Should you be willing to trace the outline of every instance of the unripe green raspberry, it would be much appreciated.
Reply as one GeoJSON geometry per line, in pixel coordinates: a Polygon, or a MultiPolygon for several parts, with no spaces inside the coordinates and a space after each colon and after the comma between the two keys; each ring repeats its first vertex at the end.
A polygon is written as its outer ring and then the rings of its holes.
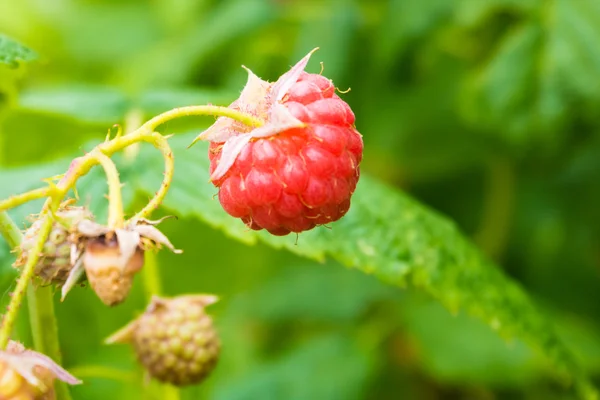
{"type": "MultiPolygon", "coordinates": [[[[44,284],[52,283],[61,285],[64,284],[73,266],[72,254],[77,248],[79,240],[76,230],[78,223],[86,219],[94,219],[92,214],[86,207],[77,207],[65,206],[56,212],[56,221],[53,225],[47,240],[44,245],[42,253],[35,270],[35,274],[42,279],[44,284]]],[[[34,221],[30,228],[26,230],[24,237],[19,249],[21,254],[13,266],[20,269],[26,264],[29,251],[35,246],[39,231],[44,221],[38,219],[34,221]]]]}
{"type": "Polygon", "coordinates": [[[216,296],[198,295],[190,295],[167,299],[155,296],[145,313],[107,340],[108,343],[127,342],[132,344],[139,360],[153,378],[178,386],[200,383],[214,368],[218,360],[220,352],[220,341],[212,323],[212,319],[205,311],[205,306],[216,302],[216,296]]]}

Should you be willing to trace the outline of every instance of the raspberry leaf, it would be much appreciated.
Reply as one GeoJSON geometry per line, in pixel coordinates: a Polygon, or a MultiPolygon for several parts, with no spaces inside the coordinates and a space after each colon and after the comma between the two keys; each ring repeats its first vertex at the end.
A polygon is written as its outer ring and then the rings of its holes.
{"type": "MultiPolygon", "coordinates": [[[[248,244],[261,242],[273,247],[286,249],[300,256],[319,261],[331,258],[345,265],[373,275],[392,286],[413,287],[423,291],[453,312],[465,311],[481,320],[504,338],[519,338],[543,354],[552,361],[557,372],[568,381],[574,382],[582,399],[595,399],[596,392],[568,348],[557,334],[553,326],[517,283],[507,276],[468,241],[452,222],[400,192],[365,174],[361,179],[348,214],[329,228],[318,228],[300,235],[297,243],[294,237],[276,237],[264,232],[252,232],[226,214],[214,198],[215,188],[201,183],[207,178],[209,161],[185,149],[192,136],[182,135],[170,140],[176,156],[176,169],[186,173],[176,174],[172,187],[163,205],[178,215],[197,218],[214,227],[222,230],[230,237],[248,244]]],[[[148,194],[154,193],[159,184],[162,164],[158,155],[151,149],[144,148],[134,164],[122,170],[123,181],[133,182],[135,189],[148,194]]],[[[29,168],[1,171],[2,180],[17,182],[20,187],[34,187],[40,184],[35,178],[41,172],[29,168]]],[[[82,195],[94,193],[93,198],[101,199],[106,187],[102,179],[95,179],[94,172],[82,181],[79,190],[82,195]]],[[[46,176],[58,173],[67,169],[68,159],[41,167],[46,176]]],[[[5,251],[3,259],[7,260],[9,255],[5,251]]]]}
{"type": "MultiPolygon", "coordinates": [[[[563,376],[573,380],[582,398],[593,398],[595,391],[570,351],[558,336],[549,320],[538,309],[520,286],[507,276],[468,241],[452,222],[400,192],[366,175],[361,178],[348,214],[329,229],[320,228],[301,234],[297,243],[294,237],[276,237],[264,232],[249,232],[242,223],[236,225],[213,198],[214,189],[205,185],[189,185],[190,179],[201,182],[207,174],[208,160],[198,158],[190,152],[181,151],[186,145],[185,136],[173,138],[172,143],[180,169],[186,169],[186,174],[176,176],[172,188],[163,205],[183,216],[192,216],[221,229],[230,237],[248,243],[262,242],[276,248],[283,248],[301,256],[320,261],[332,258],[345,265],[376,276],[386,283],[401,287],[415,287],[429,294],[452,312],[465,311],[482,320],[501,336],[519,338],[546,355],[563,376]]],[[[140,188],[150,194],[158,183],[154,182],[149,188],[140,188]]],[[[148,161],[148,165],[158,165],[157,161],[148,161]]]]}
{"type": "Polygon", "coordinates": [[[38,57],[35,51],[28,48],[17,41],[5,35],[0,34],[0,62],[14,68],[18,67],[20,62],[28,62],[34,60],[38,57]]]}

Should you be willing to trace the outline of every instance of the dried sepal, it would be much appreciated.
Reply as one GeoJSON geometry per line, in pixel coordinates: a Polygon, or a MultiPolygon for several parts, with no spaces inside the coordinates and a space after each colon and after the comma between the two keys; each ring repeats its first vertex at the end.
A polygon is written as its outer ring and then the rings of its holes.
{"type": "Polygon", "coordinates": [[[311,56],[318,49],[314,49],[288,71],[272,84],[260,79],[247,68],[249,75],[247,83],[238,99],[233,102],[229,107],[233,109],[247,113],[266,122],[260,127],[250,127],[230,118],[220,117],[212,126],[195,138],[192,144],[199,140],[203,140],[220,143],[224,142],[223,148],[218,166],[211,175],[210,180],[215,181],[224,176],[234,163],[244,147],[254,138],[263,138],[276,135],[293,128],[303,128],[305,124],[293,116],[281,103],[292,86],[298,79],[304,70],[311,56]]]}
{"type": "MultiPolygon", "coordinates": [[[[86,244],[82,253],[83,265],[88,279],[94,291],[104,303],[111,306],[121,303],[127,296],[133,283],[134,276],[144,265],[144,251],[154,247],[164,246],[176,253],[181,253],[156,226],[167,217],[155,221],[144,219],[135,219],[122,228],[113,229],[91,221],[82,221],[78,228],[79,234],[86,238],[86,244]]],[[[69,281],[70,287],[63,293],[63,297],[76,281],[75,275],[69,281]]],[[[73,274],[81,274],[78,269],[73,274]]]]}
{"type": "Polygon", "coordinates": [[[47,356],[31,350],[27,350],[18,342],[10,341],[6,350],[0,350],[0,398],[5,399],[30,399],[53,398],[53,391],[52,384],[55,378],[72,385],[76,385],[82,382],[72,375],[47,356]]]}

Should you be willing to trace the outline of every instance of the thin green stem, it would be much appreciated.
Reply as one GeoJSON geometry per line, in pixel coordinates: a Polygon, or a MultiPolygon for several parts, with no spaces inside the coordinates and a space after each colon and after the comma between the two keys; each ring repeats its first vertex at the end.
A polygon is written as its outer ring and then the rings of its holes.
{"type": "Polygon", "coordinates": [[[479,229],[474,238],[475,242],[491,257],[495,259],[501,256],[504,251],[510,230],[511,218],[513,209],[515,185],[515,178],[512,166],[508,160],[503,158],[497,158],[490,161],[488,168],[488,173],[487,186],[479,229]]]}
{"type": "MultiPolygon", "coordinates": [[[[62,363],[59,340],[51,288],[41,288],[35,289],[30,284],[27,288],[27,296],[29,311],[29,316],[35,350],[48,356],[60,365],[62,363]]],[[[0,212],[0,231],[7,241],[11,248],[15,248],[20,245],[23,235],[14,222],[5,211],[0,212]]],[[[67,385],[63,381],[57,380],[55,383],[55,390],[59,399],[71,400],[67,385]]],[[[8,327],[9,335],[12,328],[8,327]]],[[[3,324],[3,330],[6,323],[5,320],[3,324]]]]}
{"type": "Polygon", "coordinates": [[[49,235],[52,224],[52,217],[46,212],[42,214],[43,222],[40,228],[36,242],[33,248],[29,251],[26,263],[17,281],[16,287],[14,291],[6,313],[3,318],[2,325],[0,332],[0,348],[5,348],[10,338],[13,326],[26,291],[29,282],[32,278],[38,261],[44,245],[49,235]]]}
{"type": "Polygon", "coordinates": [[[164,177],[161,186],[154,196],[143,209],[138,212],[132,219],[144,218],[151,214],[154,210],[160,206],[170,187],[174,173],[174,156],[166,138],[158,133],[152,133],[152,143],[162,154],[165,162],[164,177]]]}
{"type": "Polygon", "coordinates": [[[121,189],[121,183],[119,177],[119,173],[113,161],[108,156],[96,151],[95,158],[103,168],[107,177],[108,189],[109,210],[108,217],[108,227],[112,229],[122,228],[124,223],[123,208],[121,189]]]}
{"type": "Polygon", "coordinates": [[[159,274],[157,256],[155,252],[149,251],[145,251],[145,259],[143,271],[143,276],[144,284],[147,300],[150,301],[153,295],[161,295],[162,291],[162,287],[159,274]]]}
{"type": "Polygon", "coordinates": [[[55,189],[51,186],[35,189],[31,191],[16,195],[11,196],[7,199],[0,201],[0,211],[7,210],[18,206],[27,202],[41,198],[47,197],[52,195],[52,194],[55,189]]]}
{"type": "MultiPolygon", "coordinates": [[[[117,152],[135,143],[143,141],[151,143],[163,151],[169,150],[162,143],[155,131],[158,126],[176,118],[187,116],[203,116],[207,115],[228,117],[252,126],[260,126],[264,122],[251,115],[224,107],[204,105],[205,106],[192,106],[173,109],[157,116],[148,121],[135,131],[125,136],[120,136],[99,145],[91,152],[73,160],[68,170],[61,179],[56,186],[49,185],[48,192],[38,189],[13,197],[20,200],[5,201],[1,204],[8,208],[13,207],[25,201],[36,198],[43,197],[42,193],[48,194],[49,198],[46,202],[41,214],[43,222],[38,233],[37,242],[29,252],[26,264],[21,273],[0,330],[0,348],[4,348],[8,342],[15,320],[29,282],[33,276],[37,262],[51,228],[53,219],[51,214],[57,209],[60,203],[79,178],[86,174],[93,166],[101,162],[102,157],[98,157],[99,152],[108,157],[117,152]]],[[[171,181],[164,183],[152,203],[152,207],[148,207],[144,214],[149,212],[159,204],[171,181]]],[[[0,229],[7,227],[6,223],[0,225],[0,229]]],[[[173,176],[167,170],[166,177],[173,176]]]]}
{"type": "MultiPolygon", "coordinates": [[[[27,289],[27,295],[30,318],[30,322],[35,350],[48,356],[61,366],[62,362],[62,356],[59,342],[57,321],[55,314],[53,296],[54,292],[51,286],[34,288],[31,284],[27,289]]],[[[67,400],[71,399],[67,384],[60,380],[56,380],[54,384],[57,398],[67,400]]]]}
{"type": "Polygon", "coordinates": [[[17,226],[7,213],[6,211],[0,211],[0,232],[4,237],[9,245],[10,248],[13,249],[20,245],[23,236],[21,232],[17,226]]]}
{"type": "Polygon", "coordinates": [[[200,106],[191,106],[176,108],[159,115],[151,119],[141,126],[138,130],[154,131],[160,125],[173,119],[186,116],[196,116],[203,115],[224,116],[238,121],[246,125],[258,127],[263,125],[265,122],[253,116],[230,108],[218,106],[206,105],[200,106]]]}
{"type": "MultiPolygon", "coordinates": [[[[157,253],[148,250],[145,254],[145,259],[143,271],[143,276],[146,295],[147,300],[150,301],[155,294],[159,296],[162,294],[162,290],[158,266],[157,253]]],[[[167,384],[162,384],[162,398],[166,400],[178,400],[180,397],[179,388],[167,384]]]]}
{"type": "MultiPolygon", "coordinates": [[[[0,202],[0,211],[12,208],[27,201],[46,196],[52,197],[54,201],[60,203],[79,178],[88,173],[91,168],[99,163],[96,152],[100,152],[109,157],[116,152],[124,149],[138,142],[149,142],[161,150],[165,147],[160,141],[165,137],[154,132],[158,126],[176,118],[194,116],[222,116],[230,118],[251,126],[261,126],[264,122],[248,114],[225,107],[205,105],[176,108],[159,115],[146,122],[138,129],[124,136],[118,136],[99,145],[91,152],[73,160],[68,170],[55,187],[51,185],[47,188],[38,189],[18,195],[0,202]]],[[[145,214],[151,207],[146,207],[145,214]]]]}
{"type": "Polygon", "coordinates": [[[163,399],[166,400],[179,400],[180,398],[180,393],[179,388],[176,387],[168,384],[164,384],[163,387],[163,399]]]}
{"type": "Polygon", "coordinates": [[[77,366],[70,369],[70,373],[81,379],[88,378],[101,378],[129,383],[134,382],[136,377],[136,375],[127,371],[103,366],[89,365],[77,366]]]}

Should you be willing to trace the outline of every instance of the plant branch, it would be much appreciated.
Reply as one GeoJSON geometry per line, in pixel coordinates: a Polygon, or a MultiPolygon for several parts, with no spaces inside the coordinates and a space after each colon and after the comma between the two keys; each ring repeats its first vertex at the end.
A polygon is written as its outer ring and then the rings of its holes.
{"type": "MultiPolygon", "coordinates": [[[[27,289],[27,295],[30,318],[30,322],[34,345],[35,350],[48,356],[61,366],[62,362],[62,356],[59,342],[57,321],[55,314],[53,297],[54,293],[53,288],[49,286],[35,288],[30,284],[27,289]]],[[[59,379],[54,382],[57,399],[70,400],[71,398],[67,384],[59,379]]]]}
{"type": "MultiPolygon", "coordinates": [[[[31,286],[27,287],[27,295],[29,310],[29,316],[33,339],[34,349],[39,352],[47,355],[60,365],[62,363],[54,307],[51,288],[38,288],[37,290],[31,286]]],[[[15,248],[19,246],[22,239],[22,234],[16,225],[6,212],[0,212],[0,231],[7,241],[11,248],[15,248]]],[[[55,389],[59,398],[67,400],[71,399],[67,385],[58,379],[55,383],[55,389]]]]}
{"type": "Polygon", "coordinates": [[[39,231],[36,243],[28,254],[27,261],[17,281],[16,287],[13,292],[11,300],[7,308],[7,313],[3,316],[2,325],[0,329],[0,348],[5,348],[9,340],[16,317],[27,288],[28,283],[32,278],[38,261],[44,245],[49,235],[52,224],[52,218],[47,211],[41,214],[44,219],[39,231]]]}
{"type": "Polygon", "coordinates": [[[52,185],[47,187],[44,187],[20,194],[11,196],[7,199],[0,201],[0,212],[13,208],[30,201],[45,197],[51,196],[55,189],[52,185]]]}
{"type": "Polygon", "coordinates": [[[13,249],[20,245],[23,236],[20,230],[9,215],[4,211],[0,211],[0,232],[7,242],[10,248],[13,249]]]}
{"type": "MultiPolygon", "coordinates": [[[[79,178],[88,173],[91,168],[99,163],[97,156],[99,152],[109,157],[115,153],[139,142],[147,142],[152,144],[160,150],[166,150],[163,141],[165,137],[155,132],[157,127],[171,120],[183,117],[198,116],[221,116],[230,118],[251,126],[261,126],[264,122],[248,114],[225,107],[205,105],[176,108],[154,117],[145,123],[141,127],[127,135],[117,137],[112,140],[108,140],[99,145],[89,153],[73,160],[67,171],[56,186],[51,185],[47,188],[38,189],[14,196],[7,200],[0,201],[0,211],[12,208],[27,201],[42,197],[49,196],[56,202],[60,203],[79,178]]],[[[145,207],[144,214],[148,213],[151,207],[145,207]]],[[[167,193],[164,189],[161,196],[167,193]]],[[[171,182],[167,182],[166,189],[171,182]]],[[[165,187],[164,181],[161,190],[165,187]]],[[[163,199],[159,196],[158,201],[163,199]]],[[[166,171],[166,175],[170,172],[166,171]]]]}
{"type": "MultiPolygon", "coordinates": [[[[163,152],[167,169],[165,173],[165,180],[156,196],[142,211],[144,216],[153,210],[160,202],[168,189],[172,175],[172,154],[168,146],[165,146],[166,138],[154,132],[158,126],[176,118],[190,116],[203,116],[207,115],[228,117],[239,121],[247,125],[260,126],[262,121],[248,114],[239,111],[224,107],[204,105],[183,107],[171,110],[157,116],[148,121],[135,131],[125,136],[118,136],[112,140],[108,140],[97,146],[91,152],[72,161],[67,171],[56,185],[50,185],[45,189],[37,189],[20,195],[14,196],[12,200],[0,203],[9,208],[31,199],[43,197],[43,193],[49,196],[40,215],[43,221],[39,231],[36,243],[29,252],[27,260],[19,278],[0,331],[0,348],[4,348],[8,342],[16,317],[29,282],[32,278],[44,244],[49,234],[53,221],[52,214],[58,207],[62,200],[73,187],[79,178],[88,173],[93,166],[99,163],[104,165],[109,180],[109,184],[113,189],[117,186],[115,178],[115,172],[109,164],[105,162],[99,153],[109,157],[116,152],[138,142],[148,142],[154,145],[163,152]]],[[[8,226],[6,220],[8,216],[3,212],[0,227],[4,228],[8,226]]],[[[118,213],[114,218],[118,221],[118,213]]]]}
{"type": "Polygon", "coordinates": [[[108,227],[112,229],[122,228],[124,223],[123,208],[121,189],[121,183],[119,177],[119,173],[113,161],[107,156],[100,152],[95,152],[95,158],[103,168],[107,177],[108,189],[109,210],[108,217],[108,227]]]}
{"type": "Polygon", "coordinates": [[[133,220],[147,217],[150,213],[160,206],[170,187],[174,172],[174,156],[166,138],[158,133],[152,133],[152,144],[159,150],[160,150],[164,158],[165,164],[164,177],[161,186],[154,196],[145,207],[132,217],[133,220]]]}

